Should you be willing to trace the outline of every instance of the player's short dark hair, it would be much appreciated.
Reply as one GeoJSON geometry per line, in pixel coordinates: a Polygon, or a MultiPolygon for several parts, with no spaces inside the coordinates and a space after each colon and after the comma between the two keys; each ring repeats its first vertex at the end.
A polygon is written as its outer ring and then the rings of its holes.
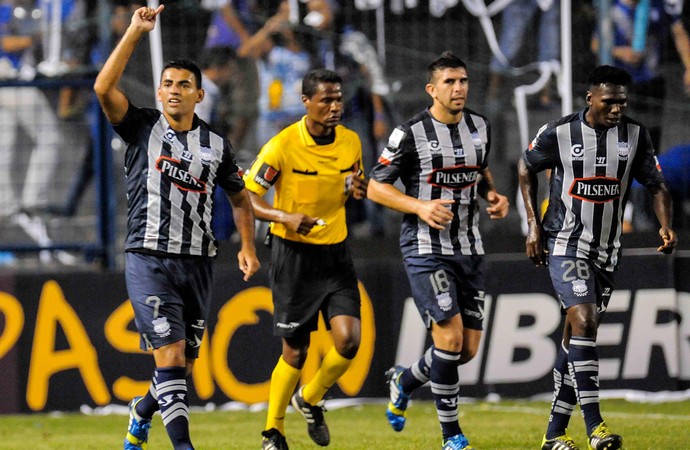
{"type": "Polygon", "coordinates": [[[611,84],[628,87],[632,82],[632,78],[629,72],[624,69],[608,65],[600,65],[591,72],[588,77],[588,82],[591,87],[598,86],[602,84],[611,84]]]}
{"type": "Polygon", "coordinates": [[[198,65],[192,60],[183,58],[183,59],[170,60],[164,64],[161,74],[166,70],[170,68],[179,69],[183,69],[192,72],[195,77],[196,81],[196,85],[197,89],[201,89],[202,83],[202,74],[200,69],[198,65]]]}
{"type": "Polygon", "coordinates": [[[304,77],[302,83],[302,94],[310,98],[317,92],[318,84],[321,83],[337,83],[342,84],[342,77],[335,72],[327,69],[315,69],[308,72],[304,77]]]}
{"type": "Polygon", "coordinates": [[[236,58],[236,52],[232,47],[226,46],[219,46],[205,49],[202,54],[199,60],[199,64],[202,70],[215,67],[222,67],[228,64],[236,58]]]}
{"type": "Polygon", "coordinates": [[[467,69],[465,62],[464,62],[450,51],[444,51],[441,55],[429,64],[427,72],[427,81],[431,83],[434,73],[437,71],[445,69],[449,69],[462,68],[467,69]]]}

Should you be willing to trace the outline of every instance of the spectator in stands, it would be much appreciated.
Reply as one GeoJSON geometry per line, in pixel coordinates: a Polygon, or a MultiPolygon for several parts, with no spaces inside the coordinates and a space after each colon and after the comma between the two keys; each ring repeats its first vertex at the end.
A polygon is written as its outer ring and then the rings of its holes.
{"type": "MultiPolygon", "coordinates": [[[[532,32],[538,28],[538,35],[536,39],[538,47],[537,52],[530,52],[530,56],[536,54],[536,62],[560,62],[560,36],[559,32],[560,4],[559,0],[512,0],[505,7],[502,13],[499,47],[509,64],[514,65],[518,60],[519,53],[526,39],[528,30],[532,32]],[[538,14],[538,24],[535,18],[538,14]]],[[[500,113],[501,104],[499,91],[505,74],[510,72],[511,67],[505,65],[494,55],[490,64],[490,76],[487,91],[488,105],[492,112],[500,113]]],[[[538,100],[539,108],[550,108],[553,104],[551,83],[547,83],[540,93],[538,100]]]]}
{"type": "MultiPolygon", "coordinates": [[[[47,246],[52,244],[45,223],[38,214],[49,202],[54,170],[59,159],[60,131],[56,112],[40,88],[33,86],[0,88],[0,168],[0,216],[11,217],[38,245],[47,246]],[[16,170],[12,166],[17,157],[29,153],[28,163],[19,195],[14,188],[16,170]],[[28,143],[19,139],[21,131],[29,137],[28,143]]],[[[39,22],[32,15],[33,2],[28,3],[17,0],[11,1],[3,0],[0,4],[0,79],[33,80],[36,73],[35,64],[41,54],[39,22]]],[[[42,252],[41,257],[45,263],[51,259],[50,253],[42,252]]]]}
{"type": "MultiPolygon", "coordinates": [[[[258,114],[259,78],[255,59],[251,57],[238,57],[236,64],[236,71],[232,77],[229,92],[230,96],[227,100],[230,109],[229,116],[230,139],[236,149],[241,162],[249,163],[257,151],[252,149],[253,144],[250,133],[258,114]]],[[[205,48],[224,46],[230,47],[237,52],[241,45],[255,33],[259,27],[259,21],[263,15],[258,0],[202,0],[202,7],[212,11],[211,23],[208,27],[205,48]]]]}
{"type": "Polygon", "coordinates": [[[257,32],[243,43],[239,50],[240,55],[258,60],[260,87],[259,104],[259,116],[256,137],[258,146],[261,147],[286,126],[298,121],[304,114],[304,107],[301,97],[301,89],[302,79],[314,64],[306,41],[307,35],[299,30],[299,26],[290,22],[290,3],[286,0],[281,0],[276,11],[257,32]]]}
{"type": "MultiPolygon", "coordinates": [[[[376,51],[366,36],[351,25],[346,23],[338,2],[334,0],[307,0],[307,13],[303,20],[305,24],[317,30],[319,36],[318,51],[320,62],[324,67],[336,71],[344,80],[343,86],[344,102],[343,124],[357,133],[362,141],[363,160],[365,167],[372,167],[378,156],[378,142],[385,138],[389,127],[390,119],[385,99],[391,92],[376,51]]],[[[386,211],[382,206],[366,199],[364,203],[350,201],[348,205],[348,222],[355,235],[366,234],[380,237],[385,233],[386,211]],[[361,222],[365,227],[363,233],[354,225],[361,222]]]]}
{"type": "MultiPolygon", "coordinates": [[[[645,48],[633,48],[634,38],[635,18],[639,8],[639,0],[613,0],[610,15],[613,26],[613,65],[624,69],[631,73],[633,80],[628,92],[637,100],[630,107],[630,114],[647,126],[656,152],[660,149],[664,117],[663,110],[666,93],[666,81],[661,70],[669,31],[673,39],[674,44],[685,70],[682,82],[686,93],[690,95],[690,39],[681,17],[683,1],[661,0],[649,0],[648,23],[646,36],[642,42],[645,48]]],[[[600,43],[597,31],[592,40],[592,52],[598,52],[600,43]]]]}

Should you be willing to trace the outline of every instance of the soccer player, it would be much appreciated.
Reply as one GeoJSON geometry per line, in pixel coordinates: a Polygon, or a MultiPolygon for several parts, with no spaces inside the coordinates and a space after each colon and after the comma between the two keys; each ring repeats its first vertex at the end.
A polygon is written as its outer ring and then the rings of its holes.
{"type": "Polygon", "coordinates": [[[554,366],[554,394],[548,426],[542,442],[542,450],[573,450],[578,448],[566,430],[571,415],[578,402],[585,421],[589,448],[596,450],[614,450],[622,448],[622,437],[610,432],[600,413],[598,376],[599,370],[596,344],[597,330],[614,288],[613,274],[619,264],[623,211],[633,177],[651,192],[657,217],[661,225],[659,232],[662,242],[657,251],[670,254],[676,245],[676,234],[671,228],[671,201],[647,128],[622,114],[628,102],[627,87],[631,82],[631,75],[622,69],[604,65],[594,69],[590,75],[585,109],[544,125],[524,153],[518,164],[519,183],[526,209],[529,229],[526,241],[526,255],[539,267],[547,264],[553,285],[565,313],[563,338],[554,366]],[[543,220],[537,212],[537,173],[551,168],[549,204],[543,220]]]}
{"type": "Polygon", "coordinates": [[[472,449],[458,422],[459,379],[458,365],[468,362],[476,355],[483,325],[485,278],[482,239],[478,228],[480,196],[490,203],[486,210],[492,220],[504,218],[510,209],[507,198],[497,192],[488,164],[490,145],[490,127],[487,118],[465,108],[469,86],[466,64],[451,52],[445,52],[429,65],[426,91],[434,103],[392,132],[369,180],[368,197],[374,201],[404,213],[400,241],[402,255],[416,305],[432,337],[433,343],[422,358],[409,368],[393,367],[386,374],[389,383],[391,400],[387,408],[388,421],[395,431],[403,430],[410,393],[430,380],[443,437],[442,450],[472,449]],[[404,194],[393,185],[399,178],[405,187],[404,194]]]}
{"type": "Polygon", "coordinates": [[[274,335],[282,337],[282,354],[272,372],[266,426],[261,447],[265,450],[288,450],[284,428],[284,415],[289,402],[307,420],[309,437],[318,445],[325,446],[330,442],[329,431],[323,417],[323,397],[328,390],[349,368],[358,350],[360,341],[360,298],[352,260],[346,241],[345,203],[350,195],[359,200],[366,196],[366,183],[362,176],[362,150],[358,135],[340,124],[343,111],[342,78],[331,70],[317,69],[307,73],[302,80],[302,101],[306,109],[306,116],[283,130],[266,143],[244,177],[257,218],[270,222],[271,256],[270,277],[274,306],[274,335]],[[293,395],[307,356],[311,332],[317,329],[319,311],[323,316],[334,340],[334,346],[327,352],[315,377],[293,395]],[[275,191],[273,204],[269,205],[262,197],[272,186],[275,191]]]}
{"type": "Polygon", "coordinates": [[[198,354],[207,319],[211,294],[214,257],[217,251],[210,225],[212,212],[212,192],[216,183],[228,193],[242,241],[237,261],[246,281],[259,269],[254,243],[254,219],[250,201],[227,141],[213,131],[194,114],[195,107],[204,97],[200,70],[193,62],[186,60],[171,61],[164,66],[157,93],[164,111],[136,108],[117,86],[127,63],[141,37],[154,28],[157,16],[164,9],[163,4],[155,10],[145,7],[135,10],[127,31],[109,57],[96,79],[94,88],[105,115],[128,146],[125,157],[128,205],[128,231],[126,241],[126,283],[143,349],[152,349],[156,367],[148,393],[143,397],[135,397],[130,404],[130,421],[124,449],[141,449],[146,447],[152,414],[159,409],[174,450],[191,449],[186,379],[198,354]]]}

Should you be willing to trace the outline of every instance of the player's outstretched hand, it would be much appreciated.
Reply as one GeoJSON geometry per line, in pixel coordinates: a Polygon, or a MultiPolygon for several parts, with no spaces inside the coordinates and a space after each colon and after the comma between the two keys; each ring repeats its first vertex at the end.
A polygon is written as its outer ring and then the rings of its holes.
{"type": "Polygon", "coordinates": [[[489,215],[490,219],[501,219],[507,216],[509,209],[510,204],[506,196],[500,194],[494,191],[489,191],[486,195],[486,200],[491,206],[487,207],[486,210],[489,215]]]}
{"type": "Polygon", "coordinates": [[[676,246],[677,242],[677,236],[675,232],[671,229],[667,227],[663,227],[659,229],[659,234],[663,241],[663,244],[656,250],[663,253],[668,254],[672,253],[676,246]]]}
{"type": "Polygon", "coordinates": [[[161,4],[158,8],[154,10],[153,8],[145,7],[138,8],[134,13],[131,21],[131,25],[145,32],[150,32],[155,26],[157,16],[162,12],[165,7],[161,4]]]}

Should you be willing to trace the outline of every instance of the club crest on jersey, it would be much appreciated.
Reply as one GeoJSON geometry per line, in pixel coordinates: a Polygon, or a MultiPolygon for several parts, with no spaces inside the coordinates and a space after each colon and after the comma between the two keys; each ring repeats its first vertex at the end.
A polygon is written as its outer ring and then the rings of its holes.
{"type": "Polygon", "coordinates": [[[280,174],[278,170],[267,164],[264,162],[254,177],[254,181],[265,189],[269,189],[277,180],[280,174]]]}
{"type": "Polygon", "coordinates": [[[458,165],[460,166],[445,167],[433,170],[432,172],[428,177],[427,182],[434,186],[457,190],[467,188],[473,186],[478,181],[479,171],[480,166],[474,166],[458,165]]]}
{"type": "Polygon", "coordinates": [[[203,181],[198,179],[190,174],[187,169],[183,167],[180,161],[166,156],[160,156],[156,162],[156,169],[167,176],[175,186],[184,191],[198,192],[202,193],[206,191],[206,183],[203,181]]]}
{"type": "Polygon", "coordinates": [[[585,280],[577,279],[571,282],[572,286],[573,294],[578,297],[582,297],[587,295],[588,291],[587,285],[585,280]]]}
{"type": "Polygon", "coordinates": [[[455,148],[454,147],[453,152],[455,157],[462,157],[466,155],[462,146],[459,147],[455,148]]]}
{"type": "Polygon", "coordinates": [[[201,146],[200,148],[200,152],[201,160],[202,164],[209,164],[213,159],[213,150],[209,147],[205,146],[201,146]]]}
{"type": "Polygon", "coordinates": [[[614,178],[602,177],[590,177],[586,178],[576,178],[570,187],[569,194],[573,197],[584,201],[596,203],[606,203],[614,200],[620,197],[621,191],[620,180],[614,178]]]}
{"type": "Polygon", "coordinates": [[[482,146],[483,143],[477,131],[471,133],[471,136],[472,142],[475,148],[475,150],[480,150],[482,146]]]}
{"type": "Polygon", "coordinates": [[[449,292],[445,292],[437,295],[436,298],[439,306],[441,310],[445,311],[449,311],[452,307],[452,299],[449,292]]]}
{"type": "Polygon", "coordinates": [[[160,337],[168,337],[171,333],[171,327],[166,317],[160,317],[152,321],[154,332],[160,337]]]}
{"type": "Polygon", "coordinates": [[[626,161],[628,160],[629,152],[629,144],[626,142],[618,142],[617,145],[617,150],[619,158],[619,160],[626,161]]]}

